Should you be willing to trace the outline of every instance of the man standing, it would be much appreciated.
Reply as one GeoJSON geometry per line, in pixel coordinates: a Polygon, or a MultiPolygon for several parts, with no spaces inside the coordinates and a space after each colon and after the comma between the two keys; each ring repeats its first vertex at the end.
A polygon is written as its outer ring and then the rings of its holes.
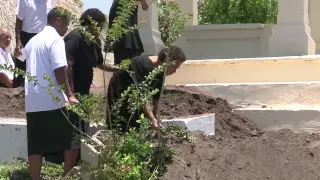
{"type": "Polygon", "coordinates": [[[47,15],[48,25],[39,33],[31,39],[25,48],[27,71],[32,76],[36,77],[38,83],[29,82],[26,77],[25,86],[25,102],[27,122],[28,152],[28,157],[30,172],[33,180],[40,180],[40,174],[43,156],[53,153],[64,151],[64,176],[75,166],[79,146],[79,142],[73,142],[78,135],[75,130],[68,121],[68,113],[65,108],[65,103],[78,103],[77,99],[74,97],[69,84],[66,71],[67,67],[67,62],[65,52],[65,45],[62,36],[67,32],[70,19],[70,14],[65,9],[56,7],[52,9],[47,15]],[[43,77],[48,76],[55,85],[52,89],[54,95],[60,98],[61,102],[55,102],[51,94],[44,89],[51,84],[43,77]],[[62,92],[55,86],[64,86],[64,91],[62,92]]]}
{"type": "MultiPolygon", "coordinates": [[[[6,65],[7,67],[12,66],[12,68],[15,68],[15,65],[9,52],[7,48],[8,48],[11,43],[12,36],[9,30],[5,28],[0,28],[0,64],[1,66],[5,66],[6,65]]],[[[4,87],[11,88],[13,87],[13,83],[14,73],[11,71],[0,69],[0,87],[4,87]]]]}
{"type": "MultiPolygon", "coordinates": [[[[25,47],[29,40],[38,33],[43,30],[43,29],[47,24],[47,14],[54,6],[54,0],[18,0],[16,12],[16,22],[15,27],[16,41],[15,56],[21,56],[22,54],[21,49],[25,47]]],[[[19,75],[15,80],[16,86],[22,86],[24,81],[24,77],[19,75]]],[[[16,64],[19,69],[25,70],[26,62],[17,61],[16,64]]]]}
{"type": "MultiPolygon", "coordinates": [[[[82,95],[89,95],[90,88],[93,80],[93,68],[97,67],[102,70],[112,72],[118,70],[115,68],[103,66],[103,57],[101,47],[101,41],[99,38],[101,31],[103,27],[106,22],[106,16],[98,9],[94,8],[90,8],[83,13],[80,18],[80,22],[82,27],[96,39],[92,42],[88,41],[84,34],[77,29],[72,31],[64,38],[66,45],[66,50],[68,62],[69,64],[68,69],[68,73],[69,81],[70,85],[74,91],[74,93],[78,93],[82,95]]],[[[86,127],[82,121],[81,125],[83,129],[82,130],[86,132],[86,127]]]]}
{"type": "MultiPolygon", "coordinates": [[[[174,74],[179,67],[186,59],[184,52],[180,48],[176,46],[171,46],[171,47],[162,49],[157,56],[152,56],[144,55],[138,56],[133,58],[129,66],[129,70],[133,72],[136,82],[140,83],[145,80],[149,73],[153,71],[157,67],[165,62],[170,64],[166,66],[166,72],[159,73],[153,80],[153,82],[150,87],[152,89],[157,89],[160,91],[153,96],[152,106],[147,103],[141,107],[141,109],[136,110],[134,114],[130,114],[128,111],[128,103],[127,99],[122,99],[124,100],[117,114],[111,113],[111,119],[112,125],[114,125],[113,129],[118,127],[119,124],[121,129],[123,133],[127,132],[132,127],[139,128],[139,123],[136,121],[140,119],[140,114],[143,113],[151,122],[153,129],[156,130],[158,129],[158,118],[156,117],[156,113],[158,109],[161,90],[164,82],[163,77],[174,74]],[[124,120],[126,121],[119,121],[119,117],[124,120]],[[167,60],[170,62],[166,62],[167,60]]],[[[126,71],[119,71],[114,74],[109,83],[107,98],[108,102],[108,107],[111,111],[113,106],[119,99],[124,98],[121,94],[131,85],[135,83],[130,74],[126,71]]],[[[108,118],[106,124],[109,125],[108,118]]]]}
{"type": "MultiPolygon", "coordinates": [[[[91,34],[91,36],[95,36],[95,40],[92,42],[88,41],[88,39],[83,33],[76,29],[67,34],[64,39],[65,43],[68,63],[68,78],[70,86],[74,94],[78,93],[81,95],[88,95],[90,90],[91,85],[93,80],[93,68],[98,67],[99,69],[111,71],[117,69],[108,68],[103,65],[103,57],[100,45],[101,45],[101,41],[99,38],[102,28],[106,21],[106,16],[98,9],[94,8],[90,8],[85,11],[81,16],[79,20],[81,25],[86,31],[86,32],[91,34]],[[92,22],[96,22],[97,26],[92,25],[92,22]]],[[[79,119],[79,118],[76,114],[72,113],[70,117],[72,121],[77,123],[76,126],[83,132],[87,132],[88,125],[84,121],[79,119]]],[[[46,161],[49,161],[57,164],[61,164],[63,160],[63,154],[64,153],[60,152],[46,157],[46,161]]],[[[78,156],[78,160],[80,160],[80,156],[78,156]]]]}

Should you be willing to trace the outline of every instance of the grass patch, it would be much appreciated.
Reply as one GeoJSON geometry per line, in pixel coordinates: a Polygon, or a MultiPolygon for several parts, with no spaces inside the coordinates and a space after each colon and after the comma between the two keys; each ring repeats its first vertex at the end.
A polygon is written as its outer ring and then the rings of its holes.
{"type": "MultiPolygon", "coordinates": [[[[8,180],[12,174],[13,172],[15,178],[12,179],[17,180],[32,180],[29,174],[28,166],[27,162],[20,162],[22,163],[8,164],[0,164],[0,180],[8,180]]],[[[43,179],[62,179],[61,176],[63,169],[62,165],[46,164],[44,164],[41,171],[43,179]]],[[[69,180],[77,179],[72,177],[71,177],[67,179],[71,179],[69,180]]]]}

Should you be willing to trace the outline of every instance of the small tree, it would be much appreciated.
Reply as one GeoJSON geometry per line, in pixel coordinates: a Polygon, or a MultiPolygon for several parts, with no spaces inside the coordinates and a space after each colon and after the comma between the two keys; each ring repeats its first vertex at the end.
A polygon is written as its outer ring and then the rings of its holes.
{"type": "MultiPolygon", "coordinates": [[[[153,138],[153,132],[150,128],[149,121],[142,115],[139,121],[141,125],[141,129],[131,129],[123,135],[119,135],[119,128],[112,129],[106,133],[102,134],[102,144],[98,143],[87,134],[80,132],[87,142],[92,144],[101,152],[100,156],[101,162],[98,167],[81,167],[80,172],[86,171],[96,176],[97,179],[106,180],[140,180],[155,179],[165,171],[165,165],[171,162],[174,152],[172,149],[165,144],[165,135],[176,133],[183,138],[187,137],[190,141],[190,137],[186,135],[180,135],[185,133],[179,128],[170,128],[164,131],[158,132],[158,138],[153,138]]],[[[80,103],[67,105],[67,108],[80,116],[80,118],[90,123],[101,123],[105,122],[105,117],[109,117],[109,126],[113,128],[110,116],[112,112],[118,121],[124,120],[118,115],[121,104],[125,101],[129,102],[128,111],[132,113],[142,105],[149,102],[152,96],[160,90],[149,88],[150,84],[157,74],[165,71],[166,63],[160,66],[150,73],[142,83],[137,83],[132,72],[127,69],[130,63],[130,59],[122,62],[119,68],[128,72],[135,82],[122,94],[122,98],[105,114],[100,104],[104,103],[104,97],[100,95],[79,95],[80,103]]],[[[173,10],[178,10],[178,6],[172,2],[167,5],[163,4],[159,5],[160,11],[159,15],[161,31],[166,45],[169,46],[179,37],[181,31],[186,26],[184,14],[175,16],[173,10]],[[172,16],[166,16],[165,12],[172,14],[172,16]]],[[[105,29],[109,38],[107,50],[124,34],[137,28],[138,27],[125,27],[127,18],[131,15],[136,5],[136,0],[120,0],[120,4],[119,15],[110,29],[105,29]]],[[[56,86],[47,75],[43,75],[43,78],[50,82],[47,88],[38,83],[37,79],[29,74],[21,70],[6,66],[0,66],[0,69],[6,69],[25,76],[28,81],[45,89],[52,97],[57,104],[61,103],[61,99],[57,96],[55,96],[52,89],[56,86]]],[[[76,17],[73,16],[72,20],[74,27],[78,29],[85,36],[88,43],[97,43],[96,38],[80,25],[76,17]]],[[[63,92],[63,87],[60,87],[60,92],[63,92]]],[[[98,24],[92,21],[92,24],[98,24]]]]}

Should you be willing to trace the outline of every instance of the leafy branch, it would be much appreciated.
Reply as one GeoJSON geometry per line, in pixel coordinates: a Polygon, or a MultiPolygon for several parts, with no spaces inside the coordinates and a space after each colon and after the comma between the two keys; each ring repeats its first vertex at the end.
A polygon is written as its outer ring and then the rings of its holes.
{"type": "MultiPolygon", "coordinates": [[[[111,127],[110,134],[104,134],[100,142],[98,142],[87,134],[83,132],[73,125],[66,114],[64,114],[66,118],[72,126],[78,130],[82,138],[89,139],[88,143],[93,143],[100,153],[98,155],[101,159],[101,164],[97,167],[80,168],[80,172],[85,169],[99,179],[108,180],[155,179],[163,173],[164,173],[166,164],[170,163],[174,155],[174,151],[162,141],[163,137],[167,135],[166,131],[159,131],[157,140],[152,136],[153,132],[150,128],[150,122],[142,114],[139,121],[141,127],[138,129],[131,128],[128,133],[120,135],[117,123],[128,120],[120,116],[121,107],[124,103],[128,104],[127,108],[128,112],[132,114],[143,105],[151,100],[153,95],[159,92],[159,90],[150,88],[153,81],[161,72],[164,79],[167,66],[172,65],[170,57],[171,52],[167,52],[167,57],[166,62],[156,68],[146,76],[144,81],[139,83],[135,78],[134,72],[129,71],[130,60],[123,61],[118,68],[129,73],[134,83],[125,90],[121,95],[121,97],[107,114],[101,112],[101,108],[100,104],[104,103],[103,96],[89,95],[82,95],[77,96],[80,102],[76,104],[67,104],[67,109],[77,114],[83,120],[90,123],[102,124],[104,118],[108,117],[109,123],[111,127]],[[116,122],[112,124],[111,117],[111,113],[115,116],[116,122]]],[[[127,27],[126,22],[128,18],[132,13],[137,4],[137,0],[120,0],[120,8],[118,12],[119,16],[115,19],[111,28],[101,29],[96,22],[91,19],[91,24],[94,28],[94,32],[89,31],[87,27],[82,26],[75,16],[71,14],[71,19],[73,26],[77,29],[85,36],[87,43],[96,43],[101,49],[100,37],[96,36],[102,31],[107,32],[106,51],[108,52],[114,43],[125,34],[138,28],[138,26],[131,27],[127,27]]],[[[159,12],[159,23],[161,33],[166,46],[170,46],[179,37],[182,30],[186,27],[185,16],[171,11],[180,9],[176,4],[170,3],[168,4],[158,4],[159,12]],[[167,16],[166,11],[171,16],[167,16]]],[[[16,73],[25,76],[29,82],[42,88],[52,96],[54,102],[58,105],[64,102],[61,97],[55,94],[55,90],[62,94],[65,88],[55,84],[46,74],[42,77],[49,82],[47,87],[40,84],[36,77],[31,76],[30,74],[11,66],[0,66],[0,69],[5,69],[16,73]]],[[[179,130],[178,136],[189,137],[179,130]]],[[[106,84],[103,85],[106,93],[106,84]]],[[[172,128],[170,132],[176,130],[172,128]]]]}

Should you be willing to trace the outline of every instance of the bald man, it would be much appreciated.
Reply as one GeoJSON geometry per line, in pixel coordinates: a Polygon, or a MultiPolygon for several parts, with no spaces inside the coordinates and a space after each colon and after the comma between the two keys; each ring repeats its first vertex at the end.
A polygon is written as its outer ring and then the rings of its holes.
{"type": "MultiPolygon", "coordinates": [[[[10,32],[7,28],[0,28],[0,65],[3,66],[5,65],[14,67],[15,69],[15,65],[9,51],[8,52],[8,47],[10,46],[12,38],[12,34],[10,32]]],[[[14,73],[10,71],[6,70],[0,68],[0,87],[3,87],[12,88],[13,86],[14,73]]]]}

